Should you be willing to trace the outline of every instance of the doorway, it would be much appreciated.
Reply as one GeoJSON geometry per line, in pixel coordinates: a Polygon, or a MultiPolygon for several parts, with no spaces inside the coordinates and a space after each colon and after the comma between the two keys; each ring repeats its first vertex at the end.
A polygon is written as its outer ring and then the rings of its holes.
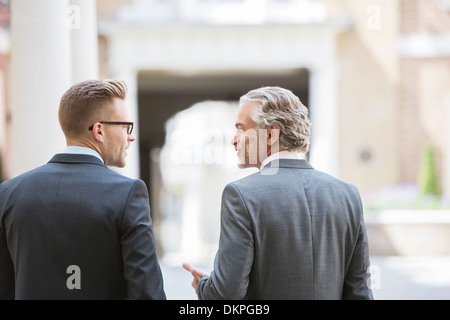
{"type": "MultiPolygon", "coordinates": [[[[158,225],[163,219],[165,213],[161,211],[159,192],[161,188],[161,173],[159,167],[157,150],[161,149],[164,145],[166,136],[165,126],[167,121],[177,113],[203,101],[238,101],[241,96],[253,89],[265,86],[279,86],[290,90],[299,97],[304,104],[308,107],[309,79],[309,73],[307,69],[292,69],[278,70],[236,71],[203,71],[199,72],[183,71],[142,71],[138,73],[138,98],[140,165],[141,178],[146,184],[149,190],[149,196],[155,235],[158,243],[159,234],[158,225]]],[[[158,246],[158,254],[163,255],[162,248],[158,246]]]]}

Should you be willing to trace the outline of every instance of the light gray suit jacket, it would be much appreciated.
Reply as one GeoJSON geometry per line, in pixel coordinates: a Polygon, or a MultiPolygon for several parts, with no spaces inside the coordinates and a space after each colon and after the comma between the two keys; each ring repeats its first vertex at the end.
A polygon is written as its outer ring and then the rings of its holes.
{"type": "Polygon", "coordinates": [[[367,287],[369,260],[368,243],[359,193],[355,187],[324,173],[314,170],[306,160],[281,159],[273,161],[259,172],[229,184],[225,188],[222,196],[220,241],[214,264],[214,270],[209,278],[205,277],[199,283],[197,293],[200,299],[373,299],[371,288],[367,287]]]}

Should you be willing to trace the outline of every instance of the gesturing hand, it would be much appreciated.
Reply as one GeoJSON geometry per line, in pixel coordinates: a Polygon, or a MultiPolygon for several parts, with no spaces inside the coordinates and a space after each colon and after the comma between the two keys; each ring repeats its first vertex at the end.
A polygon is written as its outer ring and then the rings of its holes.
{"type": "Polygon", "coordinates": [[[196,294],[199,281],[205,276],[209,276],[209,274],[204,271],[193,266],[187,263],[183,263],[182,265],[184,269],[191,273],[194,278],[192,282],[192,286],[195,290],[196,294]]]}

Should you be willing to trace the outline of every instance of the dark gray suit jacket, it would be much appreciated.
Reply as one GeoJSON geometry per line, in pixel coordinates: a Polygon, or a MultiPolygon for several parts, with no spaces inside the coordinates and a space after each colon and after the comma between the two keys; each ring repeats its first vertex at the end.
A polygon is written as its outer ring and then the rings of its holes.
{"type": "Polygon", "coordinates": [[[369,261],[368,244],[359,193],[355,187],[313,169],[306,160],[282,159],[271,163],[259,172],[229,184],[225,188],[222,196],[220,241],[214,264],[214,270],[209,278],[204,277],[199,284],[197,290],[200,299],[372,299],[372,291],[367,287],[369,261]]]}
{"type": "Polygon", "coordinates": [[[57,154],[45,165],[0,184],[0,299],[165,299],[162,276],[155,250],[147,188],[142,181],[127,178],[109,169],[95,156],[74,154],[57,154]],[[77,272],[69,265],[79,267],[77,272]]]}

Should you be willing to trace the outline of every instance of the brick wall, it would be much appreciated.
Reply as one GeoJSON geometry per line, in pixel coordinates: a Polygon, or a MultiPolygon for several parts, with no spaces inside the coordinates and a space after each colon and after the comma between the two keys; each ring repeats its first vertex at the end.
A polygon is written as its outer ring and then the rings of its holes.
{"type": "Polygon", "coordinates": [[[401,8],[400,29],[402,33],[411,33],[422,32],[433,33],[450,32],[450,5],[448,0],[401,0],[400,3],[401,8]]]}
{"type": "Polygon", "coordinates": [[[427,59],[403,58],[400,64],[402,78],[400,88],[400,131],[401,141],[399,169],[401,182],[415,182],[419,170],[424,148],[427,143],[431,143],[435,148],[437,155],[437,163],[441,177],[443,177],[445,152],[448,143],[446,135],[446,114],[447,100],[450,95],[450,58],[431,58],[427,59]]]}
{"type": "MultiPolygon", "coordinates": [[[[416,182],[426,144],[431,143],[435,148],[439,173],[441,184],[445,186],[444,175],[448,161],[445,157],[449,142],[446,133],[447,120],[446,116],[447,100],[450,95],[450,56],[411,57],[400,57],[400,64],[399,108],[400,112],[400,141],[399,182],[416,182]]],[[[446,1],[440,0],[400,0],[401,9],[400,26],[401,34],[413,34],[450,35],[450,11],[444,10],[446,1]]]]}
{"type": "Polygon", "coordinates": [[[431,143],[435,148],[441,182],[445,187],[444,174],[450,167],[446,153],[450,140],[446,132],[448,124],[446,110],[450,93],[450,56],[429,56],[418,58],[402,57],[397,47],[400,36],[410,34],[450,35],[450,0],[391,0],[387,1],[351,0],[321,0],[327,7],[331,17],[348,16],[353,22],[352,29],[338,37],[338,51],[341,74],[339,85],[341,172],[342,178],[355,184],[364,192],[372,192],[383,186],[409,182],[416,183],[426,143],[431,143]],[[367,26],[367,20],[370,14],[368,8],[375,3],[380,13],[380,29],[372,29],[367,26]],[[361,157],[364,153],[370,157],[361,157]]]}
{"type": "Polygon", "coordinates": [[[376,192],[384,186],[398,184],[398,145],[399,141],[398,132],[398,83],[399,77],[398,56],[396,42],[398,31],[398,1],[386,0],[375,1],[367,0],[322,0],[327,6],[331,18],[345,16],[349,17],[352,22],[351,28],[337,37],[337,49],[339,74],[338,87],[339,123],[339,148],[340,152],[339,165],[339,177],[345,181],[355,184],[363,195],[376,192]],[[379,12],[379,23],[371,19],[379,12]]]}

